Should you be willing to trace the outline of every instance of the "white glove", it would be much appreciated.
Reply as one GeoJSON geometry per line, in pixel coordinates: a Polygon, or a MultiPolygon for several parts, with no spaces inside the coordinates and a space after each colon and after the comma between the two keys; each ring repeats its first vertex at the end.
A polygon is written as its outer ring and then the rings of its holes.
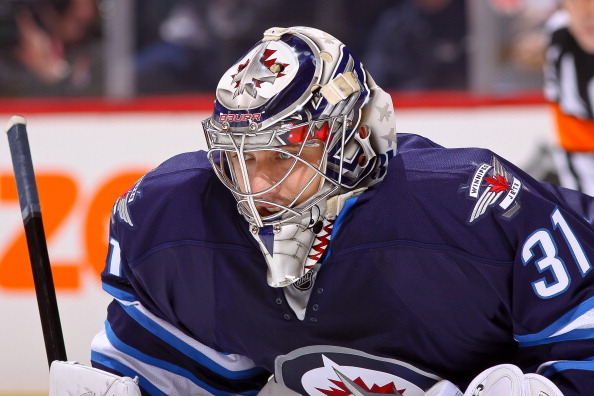
{"type": "Polygon", "coordinates": [[[528,374],[524,374],[517,366],[509,364],[502,364],[488,369],[479,374],[471,383],[464,394],[464,396],[497,396],[501,395],[512,396],[537,396],[541,395],[556,396],[563,396],[559,388],[546,377],[532,373],[528,374]]]}
{"type": "Polygon", "coordinates": [[[427,391],[424,396],[465,396],[454,384],[449,381],[445,380],[441,380],[427,391]]]}
{"type": "Polygon", "coordinates": [[[426,392],[425,396],[539,396],[543,395],[552,396],[564,396],[555,384],[545,377],[537,374],[524,374],[517,366],[509,364],[502,364],[488,369],[479,374],[470,384],[463,394],[457,387],[447,380],[440,381],[426,392]]]}
{"type": "Polygon", "coordinates": [[[50,372],[50,389],[49,396],[77,396],[81,395],[112,396],[141,396],[140,390],[137,384],[138,380],[127,377],[122,377],[94,368],[82,365],[77,362],[71,362],[55,361],[51,363],[50,372]]]}

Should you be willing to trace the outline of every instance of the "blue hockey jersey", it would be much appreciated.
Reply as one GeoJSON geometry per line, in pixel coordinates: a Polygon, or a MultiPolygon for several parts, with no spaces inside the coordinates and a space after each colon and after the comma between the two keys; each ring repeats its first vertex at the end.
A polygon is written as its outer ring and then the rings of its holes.
{"type": "Polygon", "coordinates": [[[594,203],[591,197],[538,182],[490,151],[481,149],[446,149],[420,136],[400,134],[397,152],[383,181],[351,201],[336,219],[329,249],[316,278],[303,321],[292,311],[282,290],[266,285],[266,263],[231,193],[218,181],[203,151],[175,156],[147,174],[114,205],[110,234],[110,250],[102,277],[104,289],[113,296],[103,330],[92,343],[92,365],[123,375],[138,376],[144,393],[152,395],[256,395],[272,372],[278,381],[304,395],[349,395],[345,380],[370,393],[420,395],[443,377],[463,388],[485,368],[502,363],[514,363],[527,372],[538,372],[552,379],[568,395],[583,395],[594,390],[594,203]]]}

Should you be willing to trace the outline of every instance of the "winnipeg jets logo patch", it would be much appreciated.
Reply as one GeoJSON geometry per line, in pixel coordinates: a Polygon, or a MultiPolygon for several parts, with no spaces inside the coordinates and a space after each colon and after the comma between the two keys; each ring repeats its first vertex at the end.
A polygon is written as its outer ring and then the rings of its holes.
{"type": "Polygon", "coordinates": [[[359,396],[386,395],[424,396],[426,390],[442,379],[402,361],[372,355],[353,349],[327,345],[315,345],[294,350],[288,354],[277,357],[275,364],[275,381],[303,395],[318,396],[346,396],[350,395],[359,396]]]}
{"type": "Polygon", "coordinates": [[[139,189],[139,187],[144,177],[143,176],[135,183],[133,187],[119,197],[114,204],[112,211],[112,216],[111,220],[114,221],[116,217],[123,221],[125,223],[134,228],[134,226],[129,210],[129,206],[135,199],[141,195],[139,189]]]}
{"type": "Polygon", "coordinates": [[[511,218],[517,213],[521,206],[517,199],[519,193],[524,187],[520,180],[506,170],[498,159],[494,158],[491,164],[483,163],[479,164],[468,185],[463,186],[462,189],[467,191],[468,197],[476,201],[467,221],[472,224],[477,221],[492,208],[497,207],[503,211],[502,216],[507,219],[511,218]]]}

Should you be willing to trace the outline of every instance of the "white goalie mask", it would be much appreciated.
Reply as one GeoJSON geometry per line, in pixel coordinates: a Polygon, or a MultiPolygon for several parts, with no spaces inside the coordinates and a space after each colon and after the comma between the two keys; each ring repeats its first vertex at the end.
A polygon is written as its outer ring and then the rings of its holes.
{"type": "Polygon", "coordinates": [[[315,237],[312,226],[326,217],[327,199],[360,187],[368,187],[380,181],[384,176],[388,160],[396,153],[396,138],[391,97],[377,86],[359,60],[337,39],[322,31],[306,27],[271,28],[264,33],[264,38],[226,72],[218,84],[213,115],[202,122],[209,150],[209,158],[218,177],[237,199],[239,211],[251,225],[252,233],[260,243],[270,265],[277,249],[263,239],[261,229],[269,227],[273,230],[274,244],[292,226],[290,240],[300,240],[291,265],[279,258],[273,261],[284,261],[283,265],[276,264],[270,271],[290,272],[290,274],[269,275],[269,283],[274,286],[285,286],[300,278],[307,270],[306,259],[315,237]],[[276,164],[268,172],[268,184],[256,184],[260,170],[257,164],[260,159],[276,164]],[[298,232],[314,235],[306,238],[298,232]]]}

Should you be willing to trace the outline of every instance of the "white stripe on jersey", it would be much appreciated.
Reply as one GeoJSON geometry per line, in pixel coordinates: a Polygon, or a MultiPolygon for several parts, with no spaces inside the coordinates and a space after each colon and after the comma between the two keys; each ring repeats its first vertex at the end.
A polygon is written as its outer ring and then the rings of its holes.
{"type": "Polygon", "coordinates": [[[550,336],[549,338],[565,334],[574,330],[583,329],[594,329],[594,307],[581,315],[559,330],[550,336]]]}
{"type": "Polygon", "coordinates": [[[103,354],[115,360],[139,373],[158,389],[168,395],[214,395],[200,387],[187,378],[142,362],[132,357],[117,350],[110,342],[104,329],[94,337],[91,346],[93,351],[103,354]]]}
{"type": "Polygon", "coordinates": [[[209,347],[190,337],[173,326],[169,323],[156,316],[149,311],[139,302],[131,302],[118,300],[121,304],[135,309],[148,319],[156,324],[164,331],[170,334],[207,357],[208,359],[230,371],[239,371],[248,370],[256,367],[252,360],[242,355],[234,354],[224,354],[209,347]]]}

